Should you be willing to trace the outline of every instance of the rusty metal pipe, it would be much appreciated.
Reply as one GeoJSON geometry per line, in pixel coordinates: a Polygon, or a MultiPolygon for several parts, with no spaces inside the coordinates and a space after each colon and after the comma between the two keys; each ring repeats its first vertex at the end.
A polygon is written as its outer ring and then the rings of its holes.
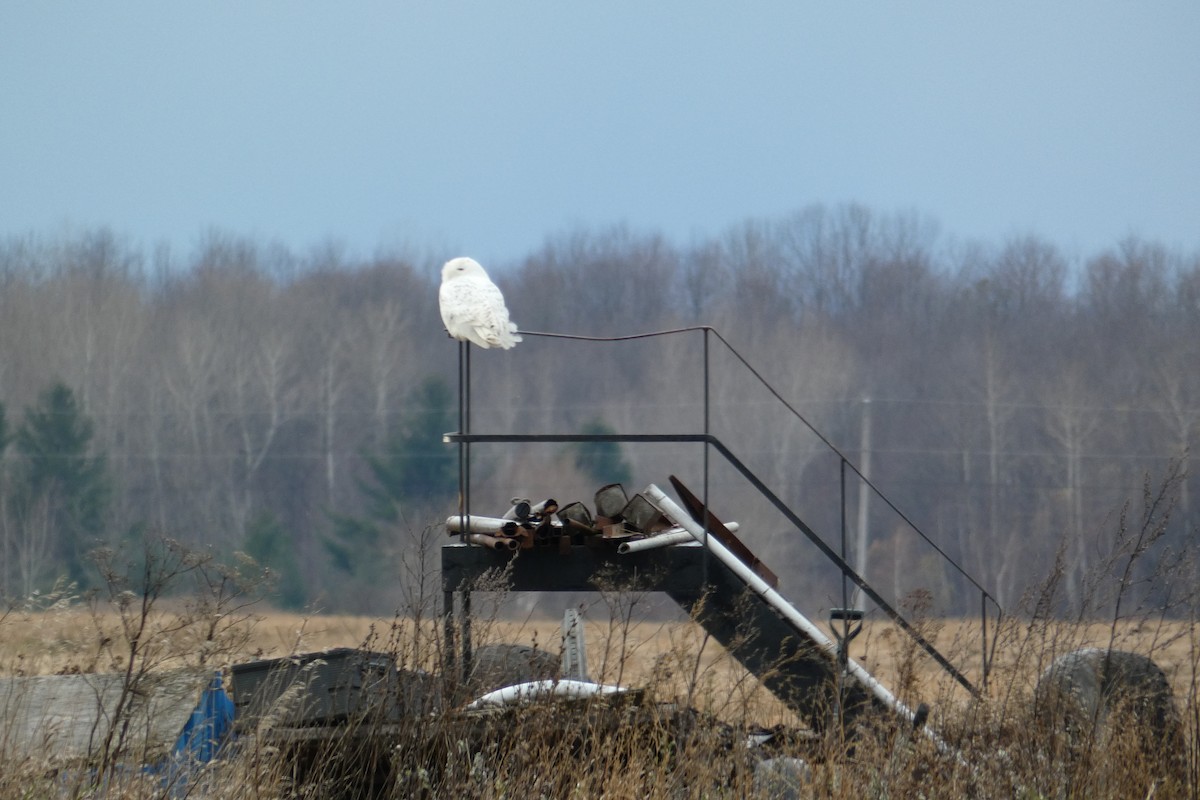
{"type": "Polygon", "coordinates": [[[473,544],[485,546],[495,550],[504,552],[516,550],[519,545],[515,539],[503,537],[499,537],[481,533],[468,533],[465,537],[468,542],[473,544]]]}

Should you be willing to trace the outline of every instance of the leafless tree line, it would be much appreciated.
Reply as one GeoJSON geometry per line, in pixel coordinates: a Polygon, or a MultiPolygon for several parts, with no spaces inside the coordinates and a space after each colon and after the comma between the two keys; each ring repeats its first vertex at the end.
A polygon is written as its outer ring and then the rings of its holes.
{"type": "MultiPolygon", "coordinates": [[[[518,264],[489,266],[522,330],[606,336],[697,325],[717,328],[811,422],[946,551],[1010,603],[1067,540],[1066,595],[1078,595],[1124,502],[1139,497],[1146,478],[1181,460],[1185,473],[1163,559],[1191,545],[1197,528],[1196,479],[1186,475],[1190,444],[1200,428],[1200,258],[1133,237],[1081,259],[1031,235],[993,244],[948,242],[931,221],[912,214],[882,215],[858,206],[815,207],[781,219],[753,220],[687,246],[623,228],[572,231],[552,237],[518,264]]],[[[74,389],[91,420],[114,487],[110,529],[113,540],[140,525],[225,552],[243,548],[248,527],[265,516],[280,522],[297,554],[308,596],[331,608],[346,604],[322,545],[332,514],[362,513],[362,456],[379,450],[404,414],[411,390],[432,375],[453,385],[459,349],[443,332],[435,303],[440,262],[457,253],[350,258],[333,245],[305,254],[219,232],[207,235],[187,260],[133,246],[108,230],[51,238],[26,237],[0,242],[0,397],[12,426],[48,384],[59,379],[74,389]]],[[[623,432],[682,432],[702,417],[695,344],[681,338],[600,346],[533,337],[511,353],[473,352],[473,425],[505,432],[570,432],[597,418],[623,432]]],[[[763,411],[771,402],[718,353],[710,375],[712,430],[833,538],[837,525],[825,502],[835,468],[804,430],[763,411]]],[[[586,490],[562,451],[480,449],[475,502],[586,490]]],[[[872,563],[875,577],[920,574],[885,521],[859,540],[854,559],[872,563]]],[[[789,555],[777,523],[764,516],[757,546],[771,562],[804,575],[815,567],[789,555]]],[[[636,446],[625,451],[638,481],[664,482],[676,456],[636,446]]],[[[403,523],[415,530],[448,511],[414,502],[403,523]]],[[[9,549],[0,570],[6,593],[16,588],[17,555],[9,549]]],[[[398,595],[381,588],[371,602],[385,609],[398,595]]],[[[396,530],[395,559],[413,534],[396,530]]],[[[722,516],[757,521],[734,506],[722,516]]],[[[967,598],[947,597],[949,608],[969,607],[967,598]]],[[[4,519],[6,543],[22,536],[4,519]]]]}

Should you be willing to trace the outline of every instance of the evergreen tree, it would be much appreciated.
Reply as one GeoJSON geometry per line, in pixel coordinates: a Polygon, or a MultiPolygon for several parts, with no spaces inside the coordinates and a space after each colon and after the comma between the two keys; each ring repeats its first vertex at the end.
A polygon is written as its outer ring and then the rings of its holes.
{"type": "Polygon", "coordinates": [[[442,442],[442,434],[455,426],[452,392],[443,379],[434,377],[427,379],[412,392],[408,404],[409,412],[401,425],[389,435],[382,452],[364,456],[368,477],[357,482],[365,503],[365,515],[360,517],[333,515],[333,535],[324,542],[335,567],[344,572],[366,579],[380,578],[381,555],[392,552],[396,537],[394,530],[404,522],[406,509],[433,507],[454,497],[457,480],[456,452],[442,442]]]}
{"type": "MultiPolygon", "coordinates": [[[[620,442],[580,442],[574,445],[574,466],[599,486],[614,483],[628,484],[632,478],[631,470],[623,455],[620,442]]],[[[600,418],[595,418],[582,426],[580,433],[584,435],[611,435],[617,432],[600,418]]]]}
{"type": "Polygon", "coordinates": [[[53,540],[46,549],[55,563],[49,566],[84,586],[87,554],[104,533],[109,491],[104,458],[90,454],[94,426],[80,409],[73,390],[59,381],[40,394],[37,406],[26,409],[23,421],[15,436],[19,460],[13,495],[13,503],[18,521],[31,526],[35,517],[44,521],[43,529],[53,540]]]}
{"type": "Polygon", "coordinates": [[[294,548],[279,520],[269,512],[263,512],[254,516],[248,523],[244,546],[245,553],[272,573],[278,581],[275,590],[276,602],[280,608],[294,610],[303,608],[307,597],[306,588],[302,579],[294,548]]]}

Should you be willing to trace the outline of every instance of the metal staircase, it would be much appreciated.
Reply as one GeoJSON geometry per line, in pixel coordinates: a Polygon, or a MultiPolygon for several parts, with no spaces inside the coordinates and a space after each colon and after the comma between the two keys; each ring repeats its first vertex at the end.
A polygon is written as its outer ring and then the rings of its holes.
{"type": "Polygon", "coordinates": [[[680,434],[526,434],[471,431],[471,353],[465,344],[459,347],[459,431],[445,434],[444,441],[459,446],[460,518],[470,521],[471,446],[489,444],[609,442],[647,444],[695,444],[703,446],[703,487],[698,497],[672,477],[683,507],[652,483],[642,494],[675,526],[693,534],[691,543],[621,554],[613,547],[566,545],[555,550],[500,551],[459,542],[442,547],[442,581],[447,638],[461,634],[463,668],[470,666],[470,590],[488,571],[504,568],[513,591],[595,591],[598,580],[618,575],[640,591],[662,591],[681,606],[774,694],[818,730],[839,724],[869,708],[884,708],[908,722],[923,724],[924,712],[909,709],[848,655],[848,644],[861,623],[862,610],[847,607],[829,610],[835,636],[829,637],[775,588],[770,570],[734,538],[710,509],[708,503],[710,462],[714,456],[737,473],[805,539],[813,545],[841,577],[843,598],[858,591],[911,638],[932,660],[973,696],[985,689],[1001,612],[994,598],[888,501],[852,463],[813,427],[714,329],[703,327],[611,339],[525,332],[527,349],[540,337],[587,342],[607,342],[656,337],[698,335],[703,337],[703,432],[680,434]],[[833,547],[798,515],[710,430],[710,355],[714,346],[723,348],[794,417],[810,429],[838,461],[841,478],[841,548],[833,547]],[[847,475],[856,479],[862,491],[875,493],[980,598],[980,666],[978,687],[901,613],[894,598],[887,598],[853,567],[846,552],[847,475]],[[452,625],[457,594],[461,613],[458,626],[452,625]]]}

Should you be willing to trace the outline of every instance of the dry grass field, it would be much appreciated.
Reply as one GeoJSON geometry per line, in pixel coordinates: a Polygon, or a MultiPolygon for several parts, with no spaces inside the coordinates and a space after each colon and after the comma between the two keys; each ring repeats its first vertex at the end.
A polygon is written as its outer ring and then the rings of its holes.
{"type": "MultiPolygon", "coordinates": [[[[942,734],[944,746],[885,721],[872,722],[844,739],[841,731],[810,732],[696,624],[598,607],[584,610],[590,678],[644,690],[638,709],[589,705],[536,705],[483,718],[464,709],[464,695],[390,736],[385,752],[366,751],[363,737],[339,740],[318,753],[283,746],[260,727],[183,791],[129,770],[118,750],[98,769],[63,764],[49,742],[43,759],[15,758],[0,739],[0,797],[145,797],[182,796],[231,798],[334,797],[600,797],[623,798],[736,797],[1195,797],[1200,795],[1197,686],[1200,640],[1191,621],[1153,617],[1081,623],[1013,616],[988,634],[995,647],[987,690],[977,703],[890,623],[868,619],[850,654],[911,707],[927,702],[930,727],[942,734]],[[1144,734],[1135,707],[1105,706],[1084,730],[1065,729],[1036,710],[1035,684],[1055,658],[1085,647],[1128,651],[1151,657],[1169,680],[1178,714],[1173,735],[1144,734]],[[747,749],[747,731],[774,730],[772,749],[747,749]],[[764,764],[784,763],[783,781],[762,778],[764,764]]],[[[180,667],[216,669],[260,659],[346,647],[389,652],[403,668],[439,672],[446,652],[441,619],[431,614],[421,620],[279,613],[223,595],[194,598],[165,594],[142,606],[136,593],[112,592],[106,602],[44,601],[0,615],[0,677],[118,673],[128,675],[130,696],[138,695],[141,676],[180,667]]],[[[562,619],[504,616],[484,598],[475,605],[470,635],[476,648],[501,642],[537,648],[558,658],[562,619]]],[[[976,620],[919,620],[919,631],[980,685],[982,654],[976,620]]]]}
{"type": "MultiPolygon", "coordinates": [[[[253,571],[218,566],[169,541],[147,554],[143,584],[112,570],[106,591],[85,600],[67,593],[35,597],[0,614],[0,681],[11,687],[35,675],[120,675],[120,704],[102,713],[90,737],[98,744],[81,759],[63,758],[50,727],[42,740],[17,747],[10,717],[0,719],[0,800],[11,798],[364,798],[851,798],[961,798],[1195,798],[1200,795],[1200,705],[1197,697],[1200,645],[1192,614],[1177,606],[1171,618],[1149,612],[1070,623],[1048,614],[1013,615],[988,632],[993,651],[987,689],[975,700],[891,623],[869,618],[850,654],[911,708],[928,703],[930,735],[921,735],[890,717],[861,717],[851,728],[808,729],[694,623],[611,591],[583,612],[590,679],[642,690],[619,702],[537,703],[484,712],[466,708],[479,689],[442,670],[449,648],[435,602],[422,603],[421,615],[390,618],[273,612],[254,601],[253,571]],[[163,771],[144,771],[145,755],[126,748],[132,710],[143,703],[155,676],[187,669],[202,675],[257,660],[338,648],[387,652],[407,676],[420,669],[432,702],[390,727],[376,721],[347,724],[332,734],[282,727],[270,713],[244,729],[222,755],[182,783],[164,783],[163,771]],[[1170,714],[1124,677],[1086,703],[1033,690],[1057,657],[1082,648],[1124,651],[1149,657],[1162,669],[1158,697],[1168,684],[1175,704],[1170,714]],[[766,742],[749,734],[772,731],[766,742]]],[[[540,650],[557,661],[562,635],[561,618],[516,618],[502,591],[480,591],[473,602],[469,633],[475,648],[510,643],[540,650]]],[[[976,620],[919,619],[913,625],[981,686],[983,653],[976,620]]],[[[16,713],[10,692],[0,714],[16,713]]]]}
{"type": "MultiPolygon", "coordinates": [[[[1115,648],[1149,655],[1164,670],[1181,702],[1195,692],[1198,629],[1189,622],[1177,620],[1097,621],[1085,623],[1049,621],[1032,628],[1025,619],[1005,620],[996,645],[989,692],[993,698],[1016,687],[1031,691],[1041,671],[1056,656],[1083,647],[1115,648]]],[[[194,625],[169,634],[162,641],[163,665],[209,663],[218,666],[340,647],[395,648],[398,640],[412,640],[411,621],[379,617],[294,613],[254,609],[223,629],[218,648],[200,639],[194,625]],[[205,660],[206,648],[220,651],[205,660]]],[[[584,618],[591,678],[633,687],[650,684],[687,691],[682,683],[691,673],[718,688],[755,683],[699,626],[687,621],[633,620],[626,624],[584,618]]],[[[116,613],[96,614],[81,605],[42,611],[12,611],[0,620],[0,676],[63,674],[104,671],[119,663],[120,653],[113,652],[121,621],[116,613]]],[[[938,698],[965,704],[968,695],[892,623],[868,621],[851,646],[851,656],[889,687],[900,687],[917,701],[938,698]]],[[[500,642],[533,646],[558,656],[561,639],[561,619],[540,617],[515,620],[494,616],[474,622],[474,646],[500,642]]],[[[926,620],[920,631],[978,685],[981,677],[982,653],[976,620],[926,620]]],[[[421,668],[437,669],[436,645],[424,649],[421,668]]],[[[178,612],[166,610],[159,623],[165,628],[178,621],[178,612]]],[[[438,621],[426,622],[426,636],[432,641],[440,635],[438,621]]]]}

